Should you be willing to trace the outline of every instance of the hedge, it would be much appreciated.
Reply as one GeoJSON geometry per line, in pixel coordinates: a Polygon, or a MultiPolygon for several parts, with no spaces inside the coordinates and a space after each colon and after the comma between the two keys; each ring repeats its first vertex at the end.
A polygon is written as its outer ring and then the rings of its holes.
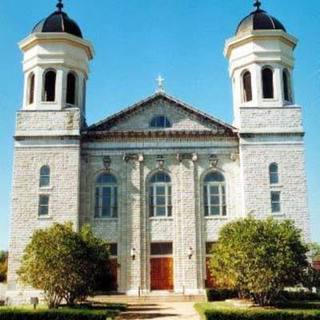
{"type": "Polygon", "coordinates": [[[238,293],[236,290],[222,289],[207,289],[206,293],[207,295],[207,300],[210,301],[223,301],[227,299],[239,298],[238,297],[238,293]]]}
{"type": "Polygon", "coordinates": [[[311,292],[299,291],[293,292],[295,291],[282,291],[279,295],[279,297],[278,297],[280,300],[283,299],[291,301],[319,301],[320,299],[320,294],[315,293],[311,292]]]}
{"type": "Polygon", "coordinates": [[[196,308],[203,318],[207,320],[305,320],[320,320],[320,311],[298,311],[296,312],[292,311],[278,310],[247,310],[237,309],[233,310],[225,309],[211,309],[207,310],[200,305],[196,305],[196,308]]]}
{"type": "MultiPolygon", "coordinates": [[[[291,301],[320,301],[320,294],[310,292],[300,291],[283,291],[278,295],[277,300],[282,302],[291,301]]],[[[239,298],[238,297],[238,293],[236,290],[222,289],[207,289],[206,293],[207,295],[207,300],[211,302],[216,301],[223,301],[227,299],[239,298]]]]}
{"type": "Polygon", "coordinates": [[[320,312],[311,314],[311,313],[302,312],[292,313],[294,312],[274,311],[259,312],[245,311],[225,311],[212,310],[208,311],[205,311],[204,314],[207,320],[304,320],[302,319],[311,320],[320,320],[320,312]]]}
{"type": "Polygon", "coordinates": [[[316,310],[320,310],[320,302],[303,302],[305,301],[300,302],[296,301],[297,302],[292,302],[288,301],[290,302],[276,302],[275,305],[277,308],[284,309],[294,309],[307,310],[311,309],[311,310],[315,309],[316,310]]]}
{"type": "Polygon", "coordinates": [[[105,320],[109,318],[113,319],[120,313],[116,311],[89,310],[71,309],[45,310],[40,310],[34,311],[28,310],[18,309],[0,308],[0,320],[105,320]]]}

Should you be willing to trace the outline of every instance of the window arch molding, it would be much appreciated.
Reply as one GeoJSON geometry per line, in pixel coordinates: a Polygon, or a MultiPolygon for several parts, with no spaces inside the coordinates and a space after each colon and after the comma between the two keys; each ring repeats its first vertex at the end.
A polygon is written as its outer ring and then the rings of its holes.
{"type": "Polygon", "coordinates": [[[97,172],[92,176],[93,184],[93,212],[95,218],[118,218],[119,190],[119,180],[116,173],[110,171],[102,170],[97,172]]]}
{"type": "Polygon", "coordinates": [[[53,68],[48,68],[43,72],[42,83],[43,88],[42,89],[42,101],[47,102],[55,102],[56,100],[56,96],[57,74],[57,70],[53,68]]]}
{"type": "Polygon", "coordinates": [[[252,81],[252,74],[249,69],[245,69],[241,74],[241,82],[242,100],[244,102],[249,102],[253,100],[252,81]]]}
{"type": "Polygon", "coordinates": [[[74,71],[73,70],[69,70],[67,73],[66,78],[66,104],[69,105],[75,106],[78,105],[78,97],[79,79],[78,74],[74,71]]]}
{"type": "Polygon", "coordinates": [[[147,204],[149,213],[149,217],[160,218],[172,217],[172,181],[171,177],[170,172],[163,170],[156,169],[150,173],[147,177],[146,181],[147,193],[147,204]]]}
{"type": "Polygon", "coordinates": [[[31,105],[34,103],[35,99],[35,74],[36,73],[32,72],[28,75],[27,88],[27,102],[30,106],[31,105]]]}
{"type": "Polygon", "coordinates": [[[273,67],[269,65],[266,65],[262,67],[261,71],[262,91],[262,95],[263,99],[274,99],[275,97],[274,75],[274,69],[273,67]]]}
{"type": "Polygon", "coordinates": [[[228,178],[226,173],[221,170],[211,169],[211,168],[202,174],[201,181],[201,191],[202,189],[201,205],[203,209],[203,213],[205,217],[226,217],[227,215],[228,200],[227,193],[228,178]]]}

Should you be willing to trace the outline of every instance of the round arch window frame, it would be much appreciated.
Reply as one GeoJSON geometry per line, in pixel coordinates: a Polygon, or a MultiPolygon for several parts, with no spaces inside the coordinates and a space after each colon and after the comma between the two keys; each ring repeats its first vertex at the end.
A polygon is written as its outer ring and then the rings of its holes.
{"type": "Polygon", "coordinates": [[[113,172],[99,171],[94,177],[93,192],[93,215],[95,219],[118,219],[119,215],[119,184],[117,176],[113,172]],[[109,189],[111,201],[110,199],[110,214],[103,215],[103,197],[104,189],[109,189]],[[103,176],[109,176],[115,180],[112,182],[99,183],[99,179],[103,176]],[[99,202],[99,206],[97,206],[97,199],[99,202]],[[99,190],[99,195],[98,192],[98,188],[99,190]]]}
{"type": "Polygon", "coordinates": [[[28,76],[27,79],[27,104],[29,105],[33,105],[35,102],[35,86],[36,76],[34,71],[31,71],[28,76]]]}
{"type": "Polygon", "coordinates": [[[75,107],[79,105],[79,77],[76,71],[72,70],[69,70],[66,74],[66,86],[65,101],[67,106],[75,107]],[[68,95],[69,91],[68,89],[69,81],[69,77],[71,74],[74,78],[74,103],[68,101],[68,95]]]}
{"type": "Polygon", "coordinates": [[[204,217],[208,219],[223,218],[227,218],[228,214],[228,203],[227,180],[226,175],[224,172],[217,170],[209,170],[203,174],[202,181],[202,195],[201,199],[203,214],[204,217]],[[218,194],[219,198],[219,214],[210,214],[211,207],[217,207],[217,205],[213,206],[211,203],[211,196],[217,197],[218,194]],[[220,174],[223,178],[223,181],[218,181],[206,182],[206,178],[210,175],[215,173],[220,174]],[[210,187],[218,187],[218,193],[210,193],[210,187]],[[206,203],[208,208],[206,211],[206,203]]]}
{"type": "Polygon", "coordinates": [[[53,68],[48,68],[44,70],[42,77],[42,94],[41,99],[42,97],[42,102],[47,103],[56,103],[57,101],[57,69],[53,68]],[[46,95],[46,77],[49,72],[53,72],[55,74],[54,87],[54,99],[52,100],[47,100],[46,95]]]}
{"type": "Polygon", "coordinates": [[[172,196],[172,182],[171,175],[167,172],[162,170],[158,170],[151,173],[147,181],[147,199],[148,215],[150,219],[168,219],[172,218],[173,213],[172,196]],[[169,181],[161,182],[152,182],[152,179],[159,174],[163,174],[169,178],[169,181]],[[161,215],[157,213],[157,208],[161,208],[165,208],[165,214],[161,215]],[[164,198],[164,204],[157,204],[157,198],[164,198]],[[164,188],[164,193],[157,194],[157,188],[164,188]]]}
{"type": "Polygon", "coordinates": [[[265,65],[261,67],[261,87],[262,99],[265,100],[274,100],[276,99],[275,82],[275,68],[270,65],[265,65]],[[272,83],[271,81],[272,87],[272,97],[265,97],[265,89],[264,72],[266,70],[270,70],[272,74],[272,83]]]}
{"type": "Polygon", "coordinates": [[[284,68],[282,71],[282,84],[283,94],[283,98],[286,103],[293,103],[293,94],[292,81],[292,77],[291,73],[288,68],[284,68]],[[288,100],[287,98],[288,96],[288,100]]]}
{"type": "Polygon", "coordinates": [[[154,115],[151,119],[149,123],[149,128],[154,129],[167,129],[172,128],[172,123],[167,116],[162,114],[157,114],[159,115],[154,115]],[[152,125],[152,122],[155,121],[161,118],[165,119],[164,120],[164,126],[158,126],[152,125]]]}
{"type": "Polygon", "coordinates": [[[246,70],[243,70],[240,76],[241,86],[241,95],[242,103],[249,103],[253,101],[253,94],[252,77],[252,72],[248,69],[244,69],[246,70]],[[245,84],[245,80],[244,78],[246,74],[249,74],[250,76],[250,83],[251,99],[246,98],[246,91],[245,84]]]}

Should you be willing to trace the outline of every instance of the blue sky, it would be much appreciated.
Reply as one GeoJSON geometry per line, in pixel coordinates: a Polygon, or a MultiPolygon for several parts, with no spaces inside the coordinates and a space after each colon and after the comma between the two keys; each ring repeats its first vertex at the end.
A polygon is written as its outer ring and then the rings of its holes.
{"type": "MultiPolygon", "coordinates": [[[[97,121],[153,93],[155,88],[155,78],[160,73],[164,76],[167,92],[211,114],[228,122],[232,123],[232,98],[227,63],[222,54],[225,40],[233,35],[239,21],[252,10],[252,0],[124,0],[96,0],[92,1],[65,0],[65,9],[71,17],[79,23],[86,38],[93,42],[97,54],[91,66],[91,73],[87,95],[87,117],[89,123],[97,121]]],[[[299,38],[299,44],[296,50],[296,67],[294,75],[296,102],[304,107],[304,123],[306,131],[307,167],[313,240],[320,242],[320,133],[320,85],[319,81],[320,53],[320,8],[318,0],[300,1],[263,0],[263,8],[283,22],[289,32],[299,38]]],[[[17,46],[18,42],[27,36],[37,21],[54,11],[55,0],[34,0],[22,1],[0,0],[1,73],[0,82],[0,155],[0,249],[8,247],[13,140],[15,121],[15,113],[20,107],[22,99],[22,78],[21,63],[22,57],[17,46]]]]}

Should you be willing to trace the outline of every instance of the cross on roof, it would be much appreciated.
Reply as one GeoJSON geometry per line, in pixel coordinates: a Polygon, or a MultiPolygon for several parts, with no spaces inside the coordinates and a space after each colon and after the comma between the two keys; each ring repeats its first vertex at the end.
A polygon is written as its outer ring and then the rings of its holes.
{"type": "Polygon", "coordinates": [[[156,80],[157,82],[157,87],[156,92],[162,92],[166,91],[164,89],[164,83],[165,79],[160,75],[159,75],[156,80]]]}
{"type": "Polygon", "coordinates": [[[261,1],[257,0],[255,0],[254,6],[258,9],[256,10],[260,10],[261,5],[261,1]]]}
{"type": "Polygon", "coordinates": [[[56,6],[57,7],[59,12],[61,12],[64,6],[62,2],[62,0],[58,0],[58,2],[56,6]]]}

